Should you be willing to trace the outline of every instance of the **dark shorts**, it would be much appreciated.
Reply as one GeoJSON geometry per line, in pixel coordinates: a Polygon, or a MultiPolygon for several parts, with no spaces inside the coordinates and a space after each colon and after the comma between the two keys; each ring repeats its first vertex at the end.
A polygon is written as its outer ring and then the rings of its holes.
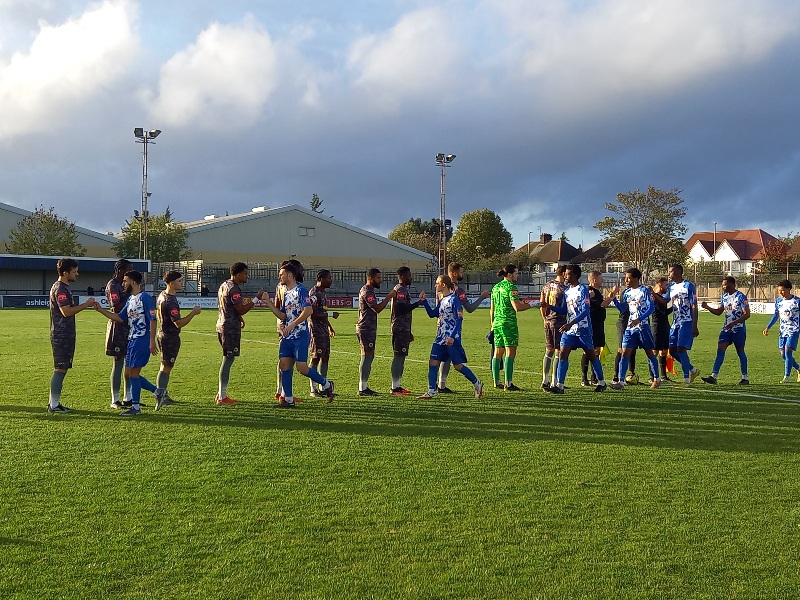
{"type": "Polygon", "coordinates": [[[107,325],[105,354],[117,358],[124,358],[127,350],[129,329],[126,323],[125,324],[112,321],[108,321],[107,325]]]}
{"type": "Polygon", "coordinates": [[[604,322],[592,323],[594,348],[598,348],[602,347],[606,345],[606,338],[605,333],[604,322]]]}
{"type": "Polygon", "coordinates": [[[410,344],[412,340],[412,337],[410,333],[402,332],[392,332],[392,347],[395,355],[407,356],[409,351],[410,344]]]}
{"type": "Polygon", "coordinates": [[[667,325],[661,326],[651,325],[654,341],[654,348],[657,351],[669,349],[669,339],[670,327],[667,325]]]}
{"type": "Polygon", "coordinates": [[[325,334],[319,333],[311,335],[310,346],[309,352],[312,358],[319,358],[327,361],[330,356],[330,335],[326,332],[325,334]]]}
{"type": "Polygon", "coordinates": [[[179,335],[169,335],[159,334],[157,339],[159,348],[161,353],[161,363],[167,366],[174,366],[179,353],[181,343],[181,339],[179,335]]]}
{"type": "Polygon", "coordinates": [[[238,357],[240,353],[241,331],[237,332],[228,332],[218,333],[218,339],[222,348],[223,356],[234,357],[238,357]]]}
{"type": "Polygon", "coordinates": [[[75,352],[75,336],[70,339],[65,339],[51,340],[54,362],[54,369],[68,369],[72,368],[72,364],[75,352]]]}
{"type": "Polygon", "coordinates": [[[564,320],[558,319],[560,320],[545,320],[544,325],[546,349],[549,350],[559,349],[561,345],[561,332],[558,330],[567,322],[564,320]]]}
{"type": "Polygon", "coordinates": [[[363,350],[374,352],[375,349],[376,337],[377,336],[376,331],[357,331],[356,334],[360,345],[363,350]]]}
{"type": "Polygon", "coordinates": [[[463,364],[467,362],[467,358],[460,341],[456,340],[452,346],[433,344],[430,355],[430,359],[442,362],[449,360],[455,365],[463,364]]]}

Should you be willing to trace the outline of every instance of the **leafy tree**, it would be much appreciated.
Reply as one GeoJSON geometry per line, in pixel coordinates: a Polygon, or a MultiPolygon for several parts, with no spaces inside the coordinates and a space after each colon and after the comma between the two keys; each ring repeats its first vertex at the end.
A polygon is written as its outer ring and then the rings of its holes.
{"type": "Polygon", "coordinates": [[[562,231],[560,238],[561,241],[567,243],[569,242],[569,238],[567,236],[565,231],[562,231]]]}
{"type": "Polygon", "coordinates": [[[480,261],[494,257],[510,254],[513,249],[511,233],[504,227],[499,215],[486,208],[465,213],[461,218],[448,247],[448,255],[454,261],[460,262],[466,268],[470,268],[480,261]]]}
{"type": "Polygon", "coordinates": [[[439,242],[438,238],[426,233],[412,233],[402,237],[396,238],[392,238],[393,240],[435,256],[438,252],[439,242]]]}
{"type": "Polygon", "coordinates": [[[764,258],[757,264],[756,269],[759,274],[771,274],[787,272],[791,259],[789,255],[790,245],[785,242],[780,238],[766,244],[764,248],[764,258]]]}
{"type": "Polygon", "coordinates": [[[86,250],[77,240],[77,232],[74,224],[56,214],[53,207],[46,210],[42,204],[29,215],[19,221],[16,229],[11,229],[9,233],[9,241],[6,246],[8,252],[14,254],[53,256],[85,256],[86,250]]]}
{"type": "Polygon", "coordinates": [[[610,259],[628,262],[642,271],[644,279],[648,277],[655,269],[665,273],[669,264],[686,262],[688,254],[682,241],[687,229],[682,220],[687,213],[678,189],[665,191],[649,186],[645,193],[639,190],[617,195],[616,203],[606,203],[605,208],[613,214],[606,217],[593,226],[603,234],[603,243],[611,248],[610,259]]]}
{"type": "MultiPolygon", "coordinates": [[[[187,246],[188,232],[183,224],[173,221],[169,206],[163,214],[148,217],[147,225],[148,259],[154,262],[169,262],[187,260],[191,257],[191,249],[187,246]]],[[[122,238],[112,247],[119,257],[138,257],[139,253],[142,224],[142,216],[135,210],[133,217],[126,222],[122,229],[122,238]]]]}
{"type": "MultiPolygon", "coordinates": [[[[387,237],[396,241],[401,241],[397,238],[405,238],[413,234],[424,234],[432,236],[438,240],[440,230],[439,225],[440,219],[432,219],[427,221],[423,221],[419,218],[412,218],[394,228],[387,237]]],[[[446,240],[450,240],[453,235],[453,230],[452,225],[448,225],[446,229],[446,240]]],[[[448,218],[447,222],[450,222],[448,218]]]]}
{"type": "Polygon", "coordinates": [[[314,193],[311,200],[310,205],[312,211],[319,214],[324,213],[324,209],[320,209],[323,202],[316,193],[314,193]]]}

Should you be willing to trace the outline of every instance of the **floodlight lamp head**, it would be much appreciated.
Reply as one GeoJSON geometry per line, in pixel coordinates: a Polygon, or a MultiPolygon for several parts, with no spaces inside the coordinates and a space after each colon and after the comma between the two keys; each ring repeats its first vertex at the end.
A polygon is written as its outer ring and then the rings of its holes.
{"type": "Polygon", "coordinates": [[[446,156],[445,159],[447,163],[451,163],[456,157],[456,155],[452,154],[450,154],[446,156]]]}
{"type": "Polygon", "coordinates": [[[437,153],[435,157],[436,162],[439,163],[444,162],[445,159],[445,155],[442,153],[437,153]]]}
{"type": "Polygon", "coordinates": [[[155,129],[149,131],[149,138],[152,139],[156,138],[161,132],[161,130],[155,129]]]}
{"type": "Polygon", "coordinates": [[[139,138],[143,138],[144,136],[144,132],[143,128],[139,127],[138,127],[134,129],[134,133],[135,137],[139,138]]]}

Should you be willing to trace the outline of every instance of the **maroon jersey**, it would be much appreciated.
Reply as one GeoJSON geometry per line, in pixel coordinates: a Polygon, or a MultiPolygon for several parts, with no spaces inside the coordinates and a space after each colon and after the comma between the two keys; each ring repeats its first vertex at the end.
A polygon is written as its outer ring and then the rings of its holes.
{"type": "Polygon", "coordinates": [[[392,301],[391,320],[391,330],[393,334],[402,334],[407,335],[411,334],[412,322],[412,312],[410,306],[412,304],[408,290],[406,287],[399,283],[394,288],[396,295],[392,301]]]}
{"type": "Polygon", "coordinates": [[[54,345],[58,345],[65,344],[74,346],[76,334],[76,324],[75,316],[64,317],[59,307],[72,305],[72,296],[71,291],[68,285],[58,280],[53,285],[50,292],[50,329],[51,339],[54,345]]]}
{"type": "Polygon", "coordinates": [[[311,322],[311,335],[315,337],[323,336],[328,336],[329,332],[328,328],[329,324],[327,310],[327,297],[324,289],[315,285],[309,292],[309,296],[313,310],[311,322]]]}
{"type": "Polygon", "coordinates": [[[242,316],[238,313],[235,306],[243,303],[243,297],[240,287],[230,278],[221,284],[218,291],[218,319],[215,330],[219,333],[234,333],[241,331],[243,320],[242,316]]]}
{"type": "Polygon", "coordinates": [[[160,333],[167,335],[178,335],[181,329],[174,323],[181,318],[180,307],[177,297],[164,291],[159,294],[157,301],[157,310],[158,320],[160,324],[160,333]]]}
{"type": "Polygon", "coordinates": [[[374,288],[368,285],[364,285],[359,292],[359,314],[356,328],[356,332],[373,333],[377,331],[377,313],[371,308],[378,304],[374,288]]]}

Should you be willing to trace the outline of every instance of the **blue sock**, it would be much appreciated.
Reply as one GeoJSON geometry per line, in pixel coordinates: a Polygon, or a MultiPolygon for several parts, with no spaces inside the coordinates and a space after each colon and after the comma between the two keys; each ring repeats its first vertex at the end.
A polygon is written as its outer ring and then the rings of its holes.
{"type": "Polygon", "coordinates": [[[794,360],[792,350],[787,347],[784,352],[785,374],[786,378],[787,377],[791,376],[791,371],[793,366],[794,360]]]}
{"type": "Polygon", "coordinates": [[[140,375],[139,379],[140,383],[140,388],[152,393],[158,388],[154,385],[148,380],[144,377],[140,375]]]}
{"type": "Polygon", "coordinates": [[[558,362],[556,378],[560,386],[564,384],[569,364],[569,360],[567,359],[560,358],[558,362]]]}
{"type": "Polygon", "coordinates": [[[659,372],[659,368],[657,356],[655,355],[648,357],[648,360],[650,368],[651,374],[653,377],[653,379],[659,379],[660,377],[659,372]]]}
{"type": "Polygon", "coordinates": [[[742,375],[745,376],[748,374],[748,360],[743,348],[740,350],[736,350],[740,360],[740,364],[742,375]]]}
{"type": "Polygon", "coordinates": [[[719,349],[718,347],[716,358],[713,367],[713,374],[719,374],[722,365],[724,360],[725,354],[725,350],[719,349]]]}
{"type": "Polygon", "coordinates": [[[687,352],[679,352],[675,355],[681,365],[685,379],[690,378],[691,364],[687,352]]]}
{"type": "Polygon", "coordinates": [[[428,389],[433,390],[437,389],[438,366],[429,365],[428,378],[428,389]]]}
{"type": "Polygon", "coordinates": [[[324,387],[327,387],[328,381],[314,368],[310,366],[307,377],[316,383],[317,383],[324,387]]]}
{"type": "Polygon", "coordinates": [[[598,380],[598,382],[604,382],[604,375],[603,371],[602,364],[599,358],[595,358],[592,364],[594,373],[598,380]]]}
{"type": "Polygon", "coordinates": [[[141,385],[140,377],[130,377],[131,400],[133,405],[138,407],[140,403],[141,391],[142,388],[141,385]]]}
{"type": "Polygon", "coordinates": [[[284,395],[287,399],[288,398],[293,396],[292,389],[292,380],[293,372],[291,368],[285,371],[281,370],[281,379],[284,395]]]}
{"type": "Polygon", "coordinates": [[[460,369],[461,374],[465,376],[467,380],[474,384],[477,382],[477,378],[471,370],[464,363],[460,369]]]}
{"type": "Polygon", "coordinates": [[[629,359],[623,354],[620,359],[618,374],[619,380],[621,382],[625,382],[625,378],[628,370],[629,363],[629,359]]]}

